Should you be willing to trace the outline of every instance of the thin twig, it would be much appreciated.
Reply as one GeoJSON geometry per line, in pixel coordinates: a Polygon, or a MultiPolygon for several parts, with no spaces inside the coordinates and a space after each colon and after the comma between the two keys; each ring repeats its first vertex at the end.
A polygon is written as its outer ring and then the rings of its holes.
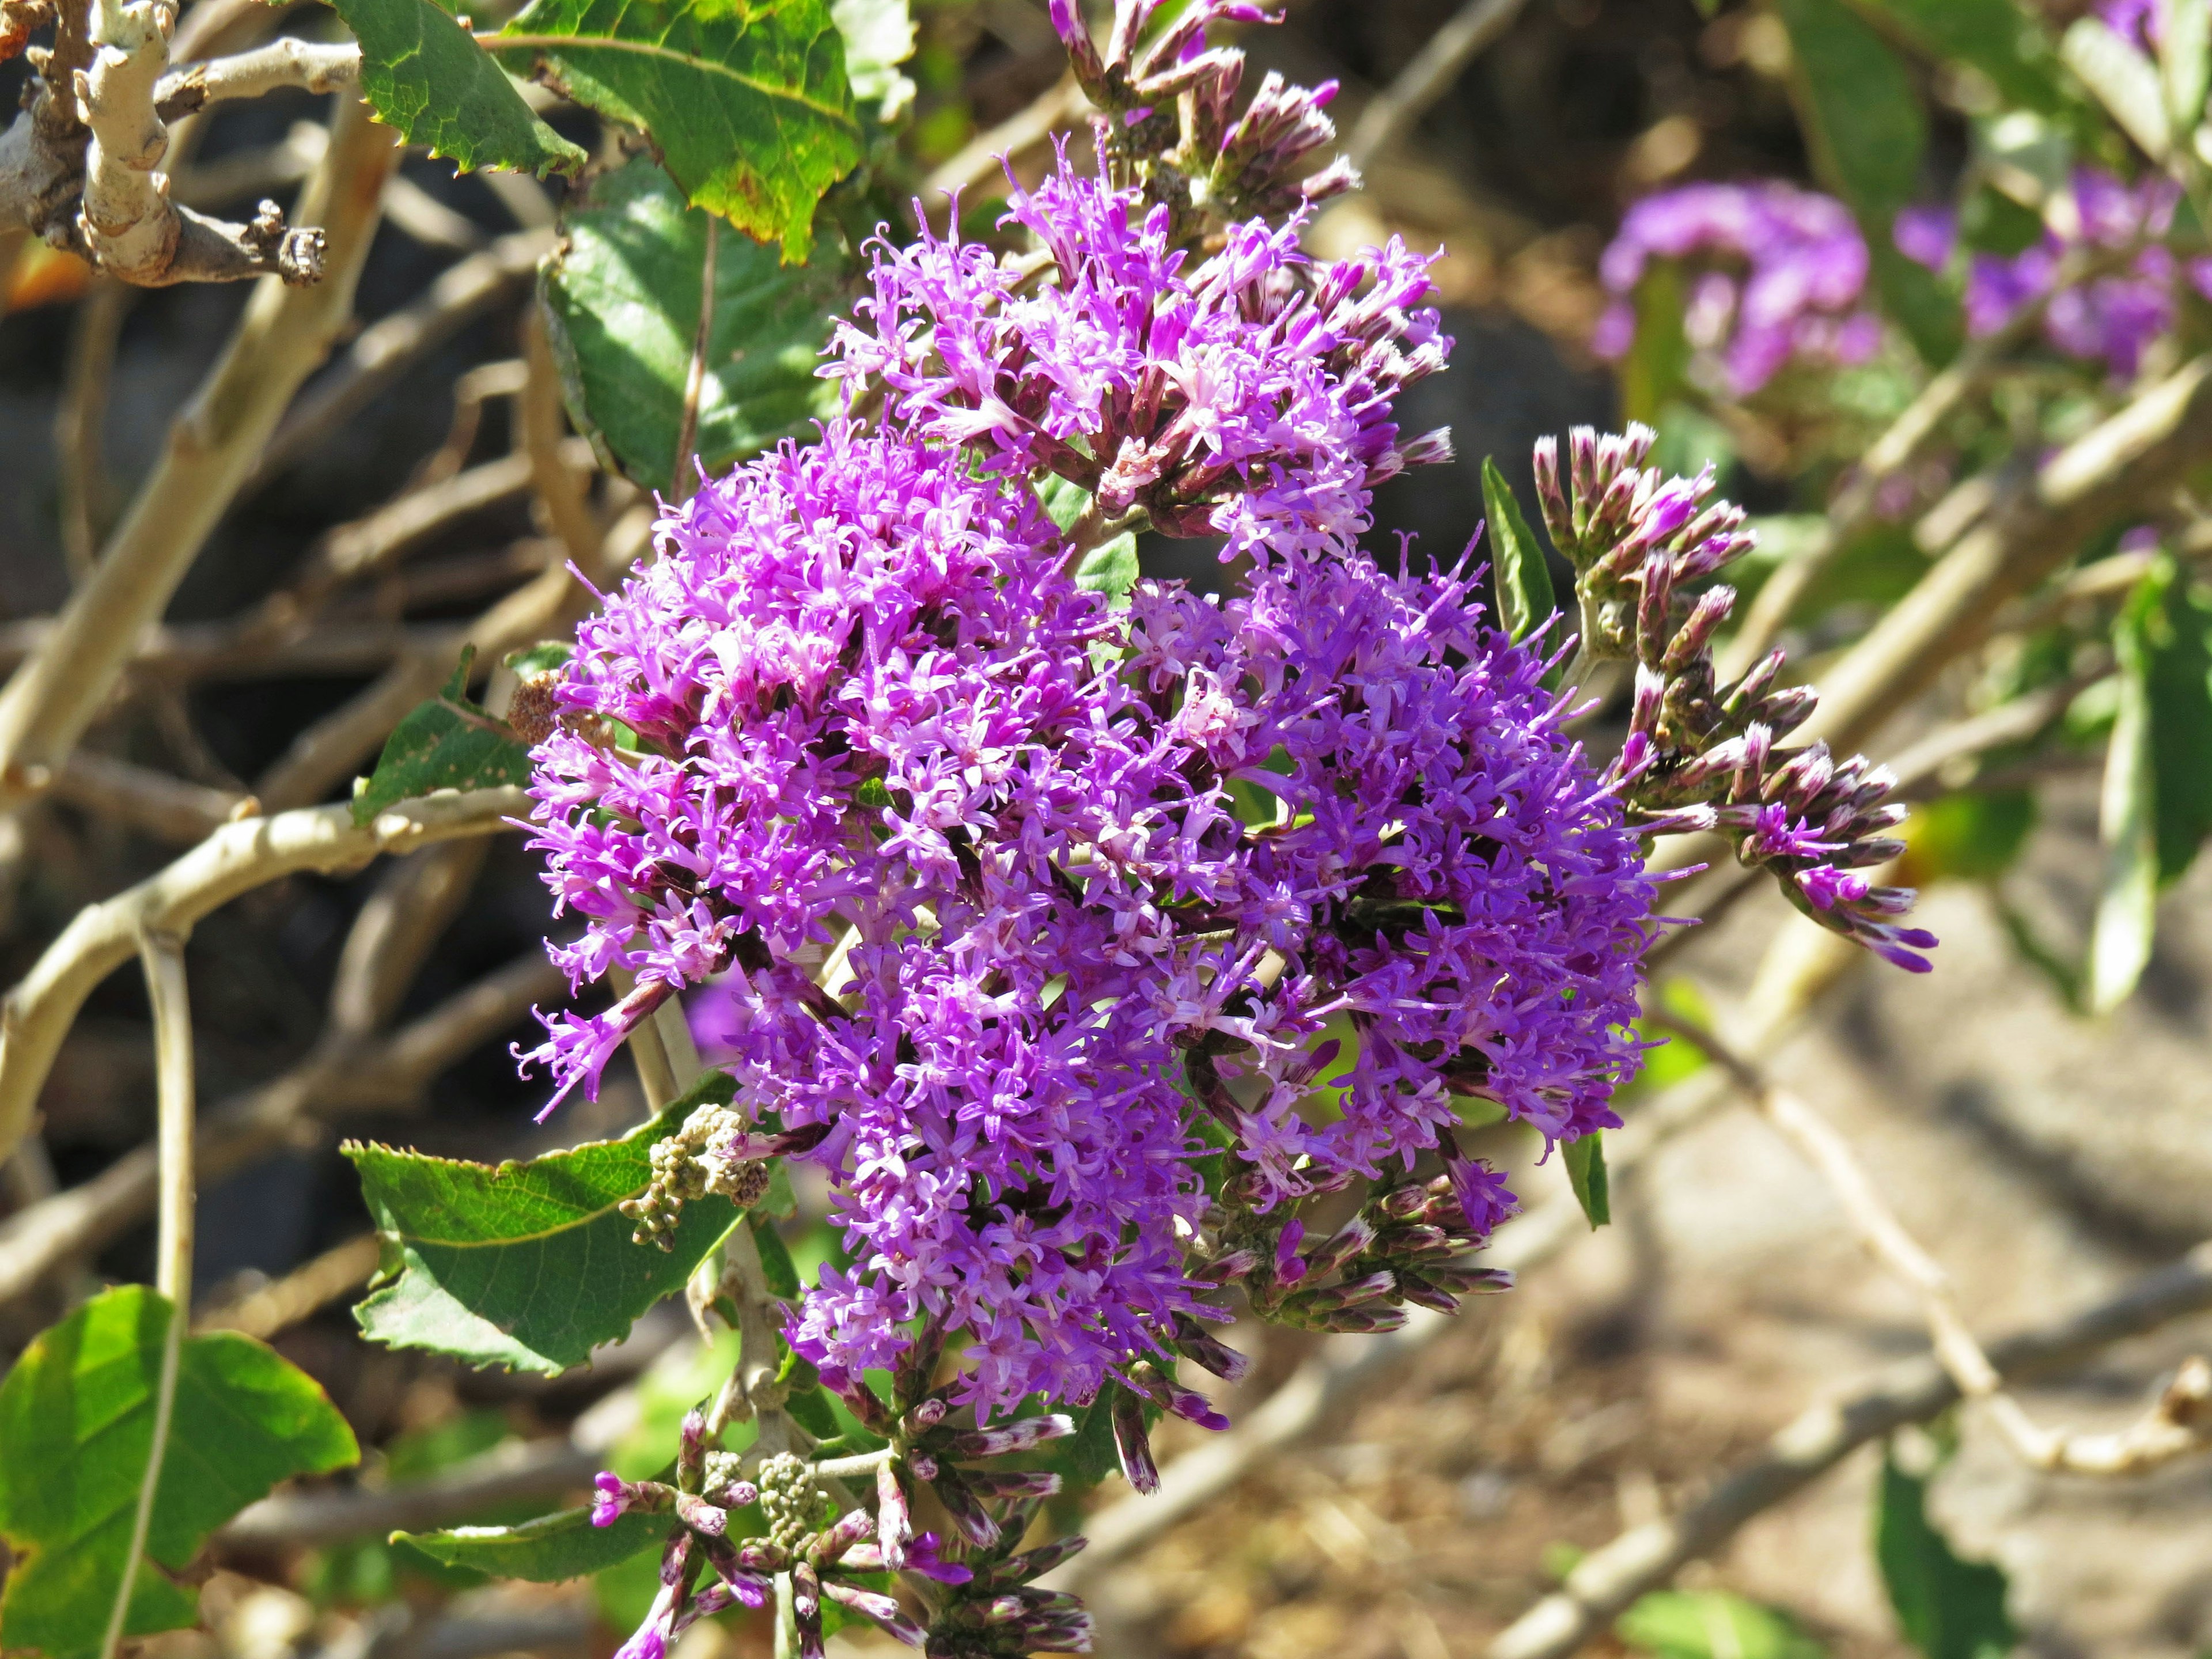
{"type": "Polygon", "coordinates": [[[236,817],[246,815],[250,798],[177,778],[167,774],[92,751],[78,750],[68,757],[52,787],[53,798],[101,817],[110,817],[161,840],[179,844],[196,843],[236,817]]]}
{"type": "Polygon", "coordinates": [[[1506,31],[1520,11],[1526,0],[1471,0],[1426,42],[1409,64],[1363,112],[1344,150],[1355,167],[1364,171],[1449,89],[1468,63],[1506,31]]]}
{"type": "Polygon", "coordinates": [[[671,473],[670,489],[673,500],[679,503],[690,498],[698,477],[695,462],[697,428],[716,308],[720,216],[711,213],[706,215],[698,313],[686,376],[671,473]]]}
{"type": "Polygon", "coordinates": [[[216,103],[259,97],[280,88],[295,88],[322,94],[358,82],[361,63],[361,48],[354,42],[325,44],[285,36],[257,49],[210,61],[191,64],[162,76],[155,92],[155,108],[165,119],[173,120],[216,103]]]}
{"type": "MultiPolygon", "coordinates": [[[[0,811],[21,804],[50,776],[112,693],[145,625],[155,622],[262,448],[297,385],[320,362],[351,309],[354,285],[374,228],[376,189],[394,156],[392,130],[371,123],[365,105],[342,111],[329,155],[303,197],[302,212],[324,221],[330,241],[326,279],[312,289],[289,289],[271,279],[253,295],[228,349],[193,401],[173,424],[166,449],[90,578],[78,587],[37,655],[17,670],[0,696],[0,811]]],[[[0,1146],[14,1140],[0,1108],[0,1146]]]]}
{"type": "Polygon", "coordinates": [[[402,855],[447,839],[500,832],[529,811],[529,798],[517,787],[434,795],[399,805],[361,827],[344,804],[231,823],[153,876],[78,915],[0,1004],[0,1160],[11,1153],[29,1125],[37,1097],[70,1024],[91,989],[134,952],[142,932],[149,928],[185,936],[201,918],[246,891],[300,872],[337,872],[358,869],[380,855],[402,855]]]}
{"type": "Polygon", "coordinates": [[[586,1486],[601,1464],[603,1449],[582,1447],[562,1438],[507,1443],[425,1480],[380,1490],[361,1487],[277,1494],[249,1505],[216,1534],[216,1545],[227,1548],[312,1547],[395,1530],[421,1530],[451,1523],[456,1518],[502,1504],[557,1498],[586,1486]]]}
{"type": "MultiPolygon", "coordinates": [[[[1711,1553],[1753,1517],[1793,1497],[1856,1449],[1908,1425],[1929,1420],[1960,1401],[1959,1385],[1933,1357],[1909,1364],[1836,1402],[1816,1405],[1772,1437],[1765,1455],[1734,1472],[1679,1514],[1632,1529],[1581,1560],[1561,1586],[1502,1633],[1488,1649],[1488,1659],[1563,1659],[1604,1632],[1639,1596],[1664,1584],[1687,1563],[1711,1553]]],[[[1991,1344],[1988,1358],[2001,1376],[2018,1380],[2078,1363],[2113,1345],[2212,1307],[2212,1245],[2204,1245],[2172,1266],[2148,1275],[2112,1300],[2069,1319],[1991,1344]]]]}
{"type": "MultiPolygon", "coordinates": [[[[547,521],[569,561],[587,570],[595,565],[604,534],[570,462],[571,454],[589,455],[588,447],[578,440],[575,450],[569,449],[557,368],[553,360],[542,306],[531,304],[524,313],[525,377],[517,404],[521,452],[547,521]]],[[[715,215],[708,214],[708,270],[712,270],[715,215]]],[[[686,405],[696,427],[696,399],[690,397],[686,405]]],[[[696,363],[703,365],[703,347],[696,355],[696,363]]],[[[705,294],[712,295],[711,275],[705,294]]]]}
{"type": "Polygon", "coordinates": [[[82,582],[91,573],[111,509],[104,453],[104,427],[119,333],[136,293],[130,286],[111,276],[95,277],[73,317],[63,392],[54,419],[64,553],[73,581],[82,582]]]}
{"type": "Polygon", "coordinates": [[[1967,1327],[1948,1273],[1898,1220],[1843,1136],[1798,1096],[1776,1085],[1762,1069],[1706,1027],[1662,1006],[1646,1011],[1647,1021],[1698,1045],[1727,1073],[1736,1088],[1790,1141],[1827,1183],[1868,1252],[1918,1296],[1936,1356],[1966,1400],[1984,1402],[2010,1449],[2030,1466],[2046,1472],[2100,1476],[2136,1475],[2212,1444],[2212,1366],[2194,1359],[2144,1419],[2117,1434],[2090,1435],[2039,1427],[2002,1384],[2001,1373],[1967,1327]]]}
{"type": "Polygon", "coordinates": [[[380,1249],[376,1233],[362,1233],[324,1252],[289,1273],[198,1317],[193,1327],[198,1331],[232,1330],[265,1341],[313,1316],[324,1307],[366,1284],[378,1268],[380,1249]]]}
{"type": "Polygon", "coordinates": [[[169,1304],[154,1397],[151,1433],[122,1571],[100,1649],[102,1659],[112,1659],[120,1645],[137,1578],[143,1561],[167,1450],[191,1294],[196,1197],[194,1180],[194,1072],[189,996],[180,937],[148,928],[138,941],[153,1017],[156,1064],[161,1194],[157,1223],[155,1290],[169,1304]]]}

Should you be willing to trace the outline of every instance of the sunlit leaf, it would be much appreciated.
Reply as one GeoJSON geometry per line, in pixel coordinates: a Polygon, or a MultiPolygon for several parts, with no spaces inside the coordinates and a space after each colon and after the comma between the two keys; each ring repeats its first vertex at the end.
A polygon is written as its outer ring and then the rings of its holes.
{"type": "Polygon", "coordinates": [[[356,781],[350,809],[355,823],[366,826],[390,806],[443,789],[466,790],[526,783],[532,769],[529,750],[504,722],[495,719],[466,695],[474,654],[473,646],[464,648],[459,665],[438,696],[416,707],[393,730],[372,774],[356,781]]]}
{"type": "Polygon", "coordinates": [[[1881,1472],[1875,1521],[1875,1550],[1883,1580],[1904,1634],[1925,1659],[2002,1659],[2015,1647],[2019,1637],[2006,1612],[2007,1580],[1996,1566],[1961,1559],[1926,1515],[1926,1480],[1905,1473],[1893,1459],[1886,1459],[1881,1472]]]}
{"type": "MultiPolygon", "coordinates": [[[[40,1650],[54,1659],[97,1653],[120,1587],[154,1435],[155,1397],[173,1305],[152,1288],[132,1284],[104,1291],[31,1343],[0,1385],[0,1530],[15,1558],[0,1603],[0,1623],[9,1650],[40,1650]]],[[[183,1341],[170,1425],[142,1564],[134,1579],[125,1635],[137,1637],[191,1626],[197,1619],[196,1592],[166,1572],[187,1569],[213,1530],[290,1476],[331,1471],[358,1462],[359,1451],[350,1428],[315,1381],[262,1344],[236,1333],[216,1333],[183,1341]]]]}
{"type": "Polygon", "coordinates": [[[1515,494],[1492,458],[1485,457],[1482,471],[1482,486],[1501,623],[1510,638],[1519,641],[1553,616],[1557,605],[1543,550],[1526,520],[1515,494]]]}
{"type": "Polygon", "coordinates": [[[1826,1650],[1780,1611],[1724,1591],[1661,1590],[1641,1595],[1615,1623],[1614,1633],[1626,1646],[1662,1659],[1820,1659],[1826,1650]]]}
{"type": "Polygon", "coordinates": [[[1594,1130],[1561,1147],[1562,1156],[1574,1194],[1593,1230],[1610,1224],[1609,1183],[1605,1163],[1601,1132],[1594,1130]]]}

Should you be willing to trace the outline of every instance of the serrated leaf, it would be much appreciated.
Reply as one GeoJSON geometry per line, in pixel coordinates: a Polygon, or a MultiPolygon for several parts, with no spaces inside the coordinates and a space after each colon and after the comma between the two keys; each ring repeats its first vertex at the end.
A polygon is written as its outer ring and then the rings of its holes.
{"type": "Polygon", "coordinates": [[[484,43],[494,52],[540,55],[568,94],[590,108],[644,130],[690,202],[721,215],[759,241],[781,240],[786,259],[804,260],[810,251],[813,216],[823,194],[862,159],[842,39],[824,0],[534,0],[507,28],[484,43]]]}
{"type": "Polygon", "coordinates": [[[465,1527],[425,1533],[394,1532],[389,1541],[410,1546],[446,1565],[471,1570],[495,1577],[554,1583],[589,1576],[662,1545],[669,1529],[666,1517],[634,1512],[623,1515],[605,1528],[592,1525],[589,1507],[577,1507],[509,1527],[465,1527]]]}
{"type": "Polygon", "coordinates": [[[1877,1498],[1875,1549],[1886,1588],[1905,1636],[1926,1659],[2004,1659],[2019,1639],[2006,1611],[2007,1582],[2002,1571],[1990,1564],[1963,1561],[1926,1516],[1926,1480],[1909,1474],[1886,1457],[1877,1498]]]}
{"type": "Polygon", "coordinates": [[[831,13],[844,44],[848,78],[855,99],[878,123],[890,124],[904,112],[916,93],[915,82],[896,68],[914,54],[916,32],[907,0],[831,0],[831,13]]]}
{"type": "Polygon", "coordinates": [[[1492,555],[1492,568],[1502,623],[1510,638],[1518,642],[1552,617],[1557,605],[1543,551],[1522,514],[1517,498],[1491,457],[1485,457],[1482,471],[1482,487],[1492,555]]]}
{"type": "Polygon", "coordinates": [[[532,770],[529,750],[507,727],[466,696],[475,647],[465,647],[459,665],[439,696],[418,706],[395,726],[372,774],[356,782],[350,809],[355,823],[365,826],[390,806],[443,789],[475,789],[527,782],[532,770]]]}
{"type": "Polygon", "coordinates": [[[529,108],[519,87],[453,15],[429,0],[333,0],[333,4],[362,45],[362,91],[379,116],[408,140],[467,169],[499,168],[536,174],[578,171],[587,159],[586,152],[555,132],[529,108]]]}
{"type": "Polygon", "coordinates": [[[678,1128],[697,1101],[696,1091],[620,1140],[595,1142],[530,1161],[489,1166],[350,1142],[343,1150],[355,1164],[385,1245],[384,1269],[356,1314],[366,1336],[390,1346],[444,1352],[473,1365],[553,1374],[584,1362],[599,1345],[620,1340],[648,1307],[679,1290],[739,1213],[726,1199],[711,1195],[688,1202],[666,1250],[631,1243],[634,1224],[616,1206],[648,1185],[651,1146],[678,1128]]]}
{"type": "MultiPolygon", "coordinates": [[[[52,1659],[97,1653],[119,1587],[153,1436],[155,1395],[173,1305],[150,1287],[125,1285],[97,1296],[30,1345],[0,1385],[0,1533],[15,1555],[0,1607],[8,1648],[42,1650],[52,1659]]],[[[182,1345],[171,1422],[142,1565],[136,1577],[124,1634],[133,1637],[189,1626],[197,1620],[196,1592],[159,1570],[186,1569],[214,1529],[290,1476],[326,1472],[357,1462],[360,1451],[348,1425],[315,1382],[262,1344],[234,1332],[187,1338],[182,1345]]]]}
{"type": "Polygon", "coordinates": [[[1893,24],[1921,49],[1982,73],[2008,103],[2051,114],[2065,110],[2069,100],[2058,70],[2055,45],[2042,24],[2013,0],[1860,0],[1863,9],[1893,24]]]}
{"type": "Polygon", "coordinates": [[[2096,98],[2113,120],[2154,161],[2164,161],[2172,148],[2172,128],[2167,118],[2158,69],[2130,43],[2094,16],[2084,16],[2071,24],[2060,42],[2060,58],[2096,98]]]}
{"type": "Polygon", "coordinates": [[[1593,1131],[1562,1146],[1562,1154],[1573,1192],[1593,1230],[1610,1224],[1608,1178],[1604,1158],[1601,1132],[1593,1131]]]}
{"type": "MultiPolygon", "coordinates": [[[[594,180],[586,198],[563,213],[564,240],[543,270],[541,283],[551,342],[572,416],[608,462],[645,488],[669,490],[702,295],[709,217],[702,209],[688,209],[673,179],[648,156],[594,180]]],[[[832,314],[848,293],[844,257],[826,246],[805,264],[783,265],[773,250],[724,233],[716,237],[713,312],[692,447],[708,471],[719,471],[782,438],[800,434],[836,405],[836,385],[815,375],[832,314]]]]}
{"type": "Polygon", "coordinates": [[[1656,1659],[1820,1659],[1826,1650],[1780,1611],[1724,1591],[1662,1590],[1641,1595],[1616,1622],[1613,1633],[1630,1648],[1656,1656],[1656,1659]]]}

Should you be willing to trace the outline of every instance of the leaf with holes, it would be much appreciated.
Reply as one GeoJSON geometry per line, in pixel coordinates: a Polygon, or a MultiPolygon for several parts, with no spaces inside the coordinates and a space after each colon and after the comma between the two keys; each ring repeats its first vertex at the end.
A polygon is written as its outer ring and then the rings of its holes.
{"type": "Polygon", "coordinates": [[[649,489],[670,489],[702,299],[708,237],[716,240],[713,305],[692,448],[703,467],[715,472],[782,438],[800,434],[836,406],[836,385],[815,374],[832,313],[846,299],[848,283],[844,258],[825,246],[804,264],[783,265],[773,250],[712,228],[706,211],[688,207],[672,178],[647,156],[594,180],[587,197],[565,214],[563,244],[544,266],[541,281],[551,342],[571,414],[608,463],[649,489]]]}
{"type": "MultiPolygon", "coordinates": [[[[119,1589],[153,1438],[155,1389],[173,1309],[167,1299],[145,1285],[122,1285],[98,1296],[31,1343],[0,1386],[0,1532],[15,1557],[0,1605],[8,1649],[40,1649],[54,1659],[97,1653],[119,1589]]],[[[262,1344],[233,1332],[187,1338],[181,1348],[173,1413],[142,1562],[135,1578],[124,1634],[131,1638],[192,1626],[198,1615],[195,1590],[169,1576],[189,1567],[212,1531],[287,1478],[349,1467],[360,1457],[353,1433],[318,1383],[262,1344]]]]}
{"type": "Polygon", "coordinates": [[[392,1347],[434,1349],[478,1366],[553,1374],[585,1362],[597,1346],[622,1339],[646,1310],[681,1287],[739,1214],[728,1200],[712,1195],[688,1202],[666,1250],[632,1243],[634,1224],[617,1206],[642,1191],[651,1179],[650,1151],[705,1099],[727,1097],[728,1077],[716,1073],[703,1086],[620,1140],[590,1143],[527,1162],[490,1166],[349,1142],[343,1150],[355,1164],[385,1245],[382,1273],[355,1313],[367,1336],[392,1347]]]}
{"type": "Polygon", "coordinates": [[[467,696],[475,647],[466,647],[454,672],[438,696],[413,709],[393,730],[372,774],[356,781],[350,811],[356,824],[368,825],[390,806],[443,789],[466,790],[526,783],[531,775],[530,752],[508,727],[467,696]]]}
{"type": "Polygon", "coordinates": [[[332,0],[362,46],[362,89],[377,114],[406,139],[467,169],[496,168],[536,174],[580,170],[586,153],[554,131],[530,109],[516,83],[482,48],[467,28],[431,0],[332,0]]]}
{"type": "Polygon", "coordinates": [[[501,32],[482,43],[506,60],[539,58],[564,90],[592,110],[643,130],[690,203],[722,215],[759,241],[781,240],[786,259],[804,260],[811,249],[812,218],[823,194],[861,160],[860,137],[842,37],[825,0],[535,0],[501,32]]]}

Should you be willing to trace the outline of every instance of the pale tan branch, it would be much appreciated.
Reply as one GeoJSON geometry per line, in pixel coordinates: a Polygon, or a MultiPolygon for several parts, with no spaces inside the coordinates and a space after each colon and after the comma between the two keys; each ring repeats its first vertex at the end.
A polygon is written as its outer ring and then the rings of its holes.
{"type": "MultiPolygon", "coordinates": [[[[199,1127],[194,1156],[201,1175],[210,1184],[287,1146],[328,1143],[327,1120],[345,1110],[409,1110],[434,1077],[477,1046],[511,1028],[532,1005],[562,994],[566,982],[540,952],[533,951],[453,996],[428,1014],[374,1042],[327,1043],[284,1075],[218,1106],[199,1127]]],[[[64,1265],[106,1246],[143,1220],[155,1204],[159,1163],[151,1146],[142,1145],[78,1186],[52,1194],[0,1223],[0,1305],[27,1294],[64,1265]]]]}
{"type": "Polygon", "coordinates": [[[998,171],[1001,156],[1010,159],[1030,149],[1080,119],[1091,107],[1073,76],[1067,76],[1018,112],[974,138],[929,174],[923,185],[921,198],[927,204],[970,188],[998,171]]]}
{"type": "Polygon", "coordinates": [[[135,951],[141,932],[149,928],[185,935],[202,917],[245,892],[299,872],[338,872],[359,868],[380,854],[403,854],[453,837],[495,833],[528,812],[530,803],[523,791],[513,787],[436,795],[396,807],[360,827],[343,804],[229,824],[159,872],[124,892],[82,911],[0,1005],[0,1158],[10,1153],[29,1125],[36,1098],[67,1030],[90,990],[135,951]]]}
{"type": "Polygon", "coordinates": [[[2005,603],[2034,588],[2079,552],[2092,535],[2141,502],[2157,499],[2212,454],[2212,358],[2197,358],[2038,467],[2031,479],[2000,496],[1990,509],[1822,680],[1820,706],[1801,734],[1844,750],[1855,749],[1932,681],[1944,665],[1984,641],[2005,603]]]}
{"type": "Polygon", "coordinates": [[[285,36],[252,50],[208,61],[188,64],[163,75],[154,92],[155,108],[164,119],[173,120],[216,103],[259,97],[280,88],[295,88],[321,94],[358,82],[361,62],[360,46],[351,42],[325,44],[285,36]]]}
{"type": "Polygon", "coordinates": [[[1984,1402],[2008,1445],[2022,1461],[2044,1472],[2106,1476],[2134,1474],[2212,1445],[2212,1366],[2194,1359],[2144,1419],[2116,1435],[2086,1435],[2039,1426],[2002,1385],[2000,1371],[1970,1331],[1947,1272],[1896,1218],[1844,1138],[1818,1113],[1708,1029],[1662,1007],[1646,1012],[1649,1022],[1698,1044],[1723,1068],[1735,1086],[1822,1176],[1868,1252],[1917,1294],[1936,1355],[1966,1400],[1984,1402]]]}
{"type": "Polygon", "coordinates": [[[1364,170],[1449,89],[1468,63],[1505,32],[1521,10],[1525,0],[1470,0],[1432,36],[1401,73],[1364,108],[1344,149],[1355,168],[1364,170]]]}
{"type": "MultiPolygon", "coordinates": [[[[1933,1357],[1905,1365],[1837,1402],[1814,1406],[1771,1437],[1763,1455],[1727,1476],[1679,1514],[1636,1528],[1582,1559],[1559,1589],[1540,1602],[1492,1642],[1487,1659],[1563,1659],[1602,1633],[1639,1596],[1664,1584],[1687,1563],[1713,1553],[1753,1517],[1790,1498],[1858,1448],[1911,1424],[1928,1421],[1960,1401],[1959,1385],[1933,1357]]],[[[2118,1297],[2063,1322],[1999,1341],[1987,1351],[2000,1376],[2018,1380],[2078,1363],[2112,1346],[2212,1307],[2212,1245],[2200,1246],[2180,1262],[2148,1276],[2118,1297]]]]}
{"type": "Polygon", "coordinates": [[[81,750],[69,757],[52,787],[52,797],[102,817],[112,818],[163,841],[182,844],[196,843],[240,814],[249,798],[198,784],[105,755],[81,750]]]}
{"type": "Polygon", "coordinates": [[[379,1268],[380,1246],[376,1234],[361,1234],[319,1255],[289,1273],[199,1316],[193,1324],[197,1332],[231,1330],[265,1341],[313,1316],[323,1308],[366,1284],[379,1268]]]}
{"type": "Polygon", "coordinates": [[[268,445],[246,488],[258,488],[324,442],[359,410],[476,316],[517,290],[533,276],[538,261],[553,246],[550,232],[527,229],[501,237],[482,252],[459,260],[435,279],[421,299],[365,328],[323,382],[306,397],[268,445]]]}
{"type": "MultiPolygon", "coordinates": [[[[331,251],[328,281],[299,290],[271,280],[252,296],[228,350],[172,428],[165,451],[89,580],[80,586],[36,656],[18,669],[0,695],[0,811],[21,803],[70,751],[112,690],[145,627],[155,621],[251,468],[296,387],[321,360],[350,312],[355,281],[374,228],[377,197],[393,155],[393,135],[356,103],[341,113],[328,157],[305,193],[302,211],[326,223],[331,251]]],[[[0,1106],[0,1146],[21,1133],[0,1106]]]]}
{"type": "Polygon", "coordinates": [[[464,1516],[502,1504],[555,1500],[583,1489],[601,1466],[602,1451],[560,1439],[506,1443],[427,1480],[382,1488],[356,1487],[276,1494],[247,1506],[215,1534],[217,1546],[234,1549],[314,1547],[364,1535],[436,1528],[464,1516]]]}

